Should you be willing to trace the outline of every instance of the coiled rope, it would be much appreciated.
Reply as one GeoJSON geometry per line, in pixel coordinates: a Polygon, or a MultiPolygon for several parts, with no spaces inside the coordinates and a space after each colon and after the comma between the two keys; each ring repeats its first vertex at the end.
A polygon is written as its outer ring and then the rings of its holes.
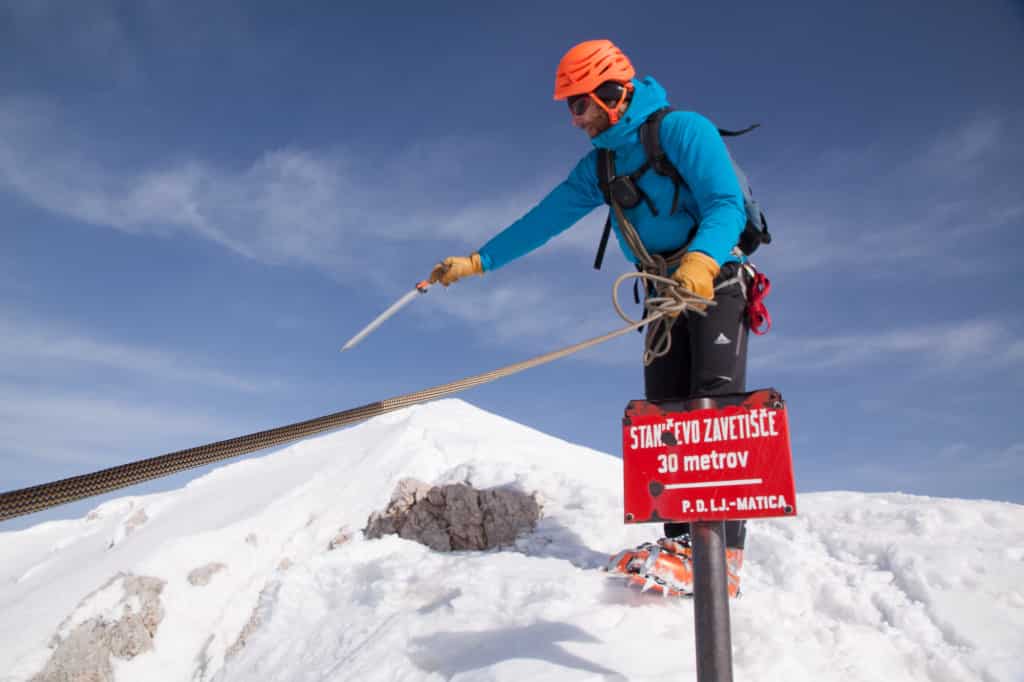
{"type": "Polygon", "coordinates": [[[704,316],[707,305],[714,305],[714,302],[704,299],[681,287],[677,281],[669,277],[669,273],[678,268],[686,252],[686,247],[668,255],[650,254],[635,228],[626,216],[618,202],[612,198],[611,205],[617,219],[621,235],[638,261],[640,272],[624,274],[616,282],[613,289],[613,303],[618,314],[627,322],[633,322],[623,311],[618,302],[618,288],[620,283],[629,277],[644,280],[645,290],[648,294],[644,300],[645,313],[650,324],[646,338],[643,362],[646,367],[657,358],[668,354],[672,343],[671,329],[681,311],[688,310],[704,316]],[[653,313],[665,313],[659,316],[653,313]]]}
{"type": "Polygon", "coordinates": [[[645,366],[649,365],[657,358],[666,355],[672,346],[671,329],[679,314],[692,312],[706,317],[706,307],[717,304],[713,301],[704,299],[683,288],[674,280],[668,277],[640,272],[622,274],[616,281],[613,288],[613,305],[617,313],[623,320],[637,328],[646,322],[649,326],[645,341],[643,360],[645,366]],[[656,293],[644,298],[645,320],[634,321],[625,313],[618,299],[618,291],[620,284],[628,279],[635,279],[654,283],[656,293]]]}
{"type": "MultiPolygon", "coordinates": [[[[617,289],[628,278],[652,278],[644,273],[626,273],[616,280],[613,291],[613,302],[618,313],[629,324],[621,329],[527,360],[484,373],[424,390],[368,404],[355,408],[284,426],[199,446],[48,483],[11,491],[0,494],[0,522],[194,468],[280,445],[346,426],[399,409],[431,401],[548,363],[624,335],[644,326],[712,302],[684,293],[649,299],[646,319],[632,321],[622,310],[618,302],[617,289]]],[[[645,361],[650,350],[645,348],[645,361]]]]}

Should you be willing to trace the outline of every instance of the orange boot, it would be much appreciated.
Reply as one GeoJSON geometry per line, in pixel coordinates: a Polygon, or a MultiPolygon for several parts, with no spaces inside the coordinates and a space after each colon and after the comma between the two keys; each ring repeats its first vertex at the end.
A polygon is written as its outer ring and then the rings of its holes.
{"type": "MultiPolygon", "coordinates": [[[[608,572],[626,577],[631,584],[641,587],[641,591],[653,590],[666,597],[691,596],[693,591],[692,550],[686,538],[661,538],[656,544],[644,543],[635,549],[623,551],[612,557],[604,569],[608,572]]],[[[726,561],[729,597],[737,597],[740,591],[740,570],[742,566],[743,550],[738,548],[726,548],[726,561]]]]}
{"type": "Polygon", "coordinates": [[[645,543],[632,550],[626,550],[612,557],[606,567],[606,571],[626,577],[630,584],[639,586],[642,591],[652,590],[666,597],[688,596],[692,594],[692,563],[689,546],[679,541],[663,538],[657,544],[645,543]]]}
{"type": "Polygon", "coordinates": [[[738,596],[740,592],[740,571],[742,567],[743,559],[743,549],[737,548],[726,548],[726,564],[728,580],[728,592],[729,596],[734,598],[738,596]]]}

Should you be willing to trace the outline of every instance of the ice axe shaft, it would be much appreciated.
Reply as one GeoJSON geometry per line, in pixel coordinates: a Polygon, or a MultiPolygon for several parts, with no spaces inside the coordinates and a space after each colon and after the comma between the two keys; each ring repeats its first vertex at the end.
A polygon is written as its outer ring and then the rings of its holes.
{"type": "Polygon", "coordinates": [[[375,330],[388,319],[414,299],[421,294],[425,294],[431,285],[430,281],[424,280],[417,284],[414,289],[405,294],[378,316],[357,334],[350,339],[340,350],[343,351],[350,349],[375,330]]]}

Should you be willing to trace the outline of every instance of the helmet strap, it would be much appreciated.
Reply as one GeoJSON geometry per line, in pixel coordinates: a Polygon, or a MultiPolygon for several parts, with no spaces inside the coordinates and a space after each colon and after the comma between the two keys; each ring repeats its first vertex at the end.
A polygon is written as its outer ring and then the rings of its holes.
{"type": "Polygon", "coordinates": [[[619,108],[626,99],[633,91],[633,83],[625,83],[619,99],[613,107],[608,107],[593,91],[588,94],[591,99],[608,115],[611,125],[615,125],[619,122],[620,118],[619,108]]]}

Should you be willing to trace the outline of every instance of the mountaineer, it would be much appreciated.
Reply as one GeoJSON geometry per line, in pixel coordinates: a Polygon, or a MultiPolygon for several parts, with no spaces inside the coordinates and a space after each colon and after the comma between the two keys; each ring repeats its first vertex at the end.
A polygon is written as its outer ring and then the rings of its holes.
{"type": "MultiPolygon", "coordinates": [[[[667,319],[660,331],[670,337],[666,353],[645,359],[644,380],[647,401],[679,400],[695,396],[744,392],[749,324],[747,288],[755,274],[746,259],[758,243],[770,240],[750,195],[746,180],[735,167],[718,129],[699,113],[670,110],[665,90],[653,77],[638,78],[629,59],[609,40],[590,40],[572,47],[561,60],[556,71],[554,99],[567,101],[572,124],[587,133],[594,148],[579,161],[567,177],[533,208],[470,255],[446,258],[431,271],[430,281],[449,285],[465,277],[491,272],[538,248],[602,204],[612,207],[595,267],[599,267],[608,228],[614,231],[625,257],[644,272],[671,277],[671,285],[715,303],[667,319]]],[[[666,523],[662,539],[621,553],[610,559],[608,570],[627,574],[634,581],[673,595],[693,592],[688,523],[666,523]]],[[[730,596],[738,594],[745,536],[745,521],[726,522],[726,541],[730,596]]],[[[648,324],[648,348],[658,328],[648,324]]]]}

